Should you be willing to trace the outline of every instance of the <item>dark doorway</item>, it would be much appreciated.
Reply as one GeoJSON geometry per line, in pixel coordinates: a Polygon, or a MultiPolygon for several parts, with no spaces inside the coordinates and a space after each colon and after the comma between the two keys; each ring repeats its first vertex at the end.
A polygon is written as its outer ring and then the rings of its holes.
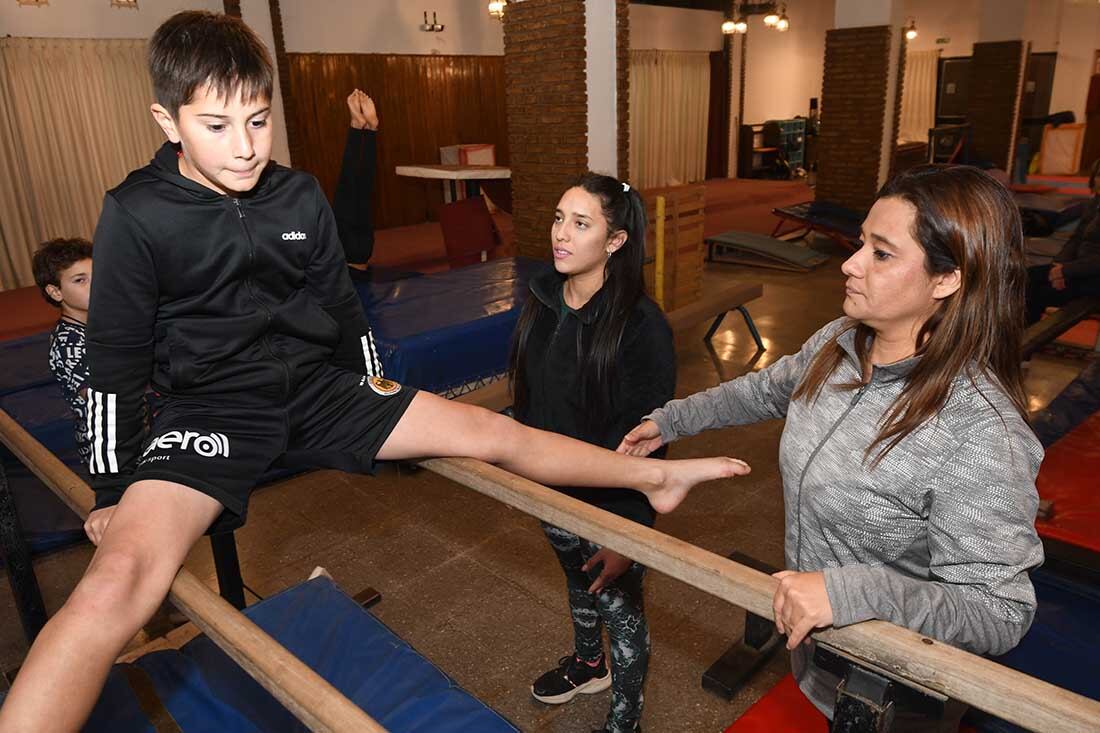
{"type": "Polygon", "coordinates": [[[730,70],[729,41],[727,36],[723,51],[714,51],[709,54],[710,66],[710,92],[708,116],[708,129],[705,178],[728,178],[730,121],[731,117],[730,100],[730,70]]]}
{"type": "Polygon", "coordinates": [[[951,124],[960,124],[965,122],[969,96],[970,56],[941,58],[938,67],[936,101],[936,126],[951,124]]]}

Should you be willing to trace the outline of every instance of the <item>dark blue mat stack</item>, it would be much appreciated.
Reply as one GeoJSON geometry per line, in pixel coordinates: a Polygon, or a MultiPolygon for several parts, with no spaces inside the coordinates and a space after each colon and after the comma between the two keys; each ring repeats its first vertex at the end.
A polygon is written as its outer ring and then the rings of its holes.
{"type": "MultiPolygon", "coordinates": [[[[86,470],[77,453],[74,433],[73,416],[48,368],[49,332],[0,342],[0,407],[42,444],[79,475],[86,479],[86,470]]],[[[38,554],[86,540],[81,521],[4,447],[0,445],[0,456],[25,536],[32,553],[38,554]]]]}
{"type": "MultiPolygon", "coordinates": [[[[512,733],[519,729],[469,693],[335,586],[331,580],[322,577],[301,584],[246,609],[245,614],[391,733],[512,733]]],[[[185,733],[297,733],[307,729],[205,636],[198,637],[178,650],[157,651],[143,656],[134,663],[155,692],[155,699],[137,697],[124,664],[115,666],[84,733],[155,733],[143,708],[162,706],[185,733]]]]}
{"type": "MultiPolygon", "coordinates": [[[[475,698],[326,578],[315,578],[252,606],[243,613],[391,733],[514,733],[519,730],[486,704],[475,698]]],[[[115,665],[83,733],[156,733],[146,709],[162,720],[169,714],[184,733],[300,733],[308,729],[204,635],[179,648],[146,654],[131,665],[115,665]],[[141,677],[142,699],[130,680],[141,677]]]]}
{"type": "MultiPolygon", "coordinates": [[[[1008,653],[994,659],[999,663],[1084,696],[1100,700],[1100,627],[1096,624],[1100,616],[1100,588],[1040,569],[1031,574],[1039,605],[1032,627],[1019,645],[1008,653]]],[[[983,733],[1021,733],[1024,729],[984,713],[971,710],[966,719],[983,733]]]]}
{"type": "Polygon", "coordinates": [[[391,282],[357,282],[356,286],[370,322],[386,376],[409,386],[453,396],[501,375],[507,370],[507,358],[511,335],[528,292],[528,279],[548,267],[547,263],[527,258],[509,258],[486,262],[447,272],[391,282]]]}

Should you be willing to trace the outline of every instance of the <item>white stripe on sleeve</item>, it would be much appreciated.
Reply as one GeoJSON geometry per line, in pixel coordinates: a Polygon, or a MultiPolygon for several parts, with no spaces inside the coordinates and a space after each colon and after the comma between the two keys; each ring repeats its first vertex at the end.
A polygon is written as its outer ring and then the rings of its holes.
{"type": "Polygon", "coordinates": [[[368,335],[363,335],[360,340],[363,357],[366,370],[368,376],[374,376],[374,365],[371,356],[368,335]]]}
{"type": "Polygon", "coordinates": [[[112,473],[118,473],[118,467],[115,449],[116,447],[116,426],[117,422],[116,411],[116,394],[111,393],[106,395],[107,399],[106,430],[107,435],[106,454],[109,472],[112,473]]]}
{"type": "MultiPolygon", "coordinates": [[[[87,435],[90,439],[95,435],[94,424],[95,398],[95,392],[89,388],[87,392],[86,401],[86,427],[87,435]]],[[[96,473],[95,463],[95,455],[94,450],[90,453],[88,469],[92,474],[96,473]]]]}
{"type": "Polygon", "coordinates": [[[105,473],[105,466],[102,454],[103,437],[102,432],[103,404],[102,393],[90,390],[89,394],[93,396],[92,409],[93,416],[92,421],[92,434],[93,438],[91,468],[91,473],[105,473]]]}

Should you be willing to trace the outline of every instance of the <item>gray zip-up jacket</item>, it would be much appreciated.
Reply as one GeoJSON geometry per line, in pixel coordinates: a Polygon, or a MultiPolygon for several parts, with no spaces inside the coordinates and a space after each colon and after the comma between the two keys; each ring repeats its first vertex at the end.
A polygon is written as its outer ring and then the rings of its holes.
{"type": "MultiPolygon", "coordinates": [[[[849,321],[841,318],[812,335],[797,354],[786,356],[767,368],[671,403],[646,416],[657,423],[665,443],[709,429],[786,417],[778,458],[784,486],[786,566],[801,571],[823,571],[836,627],[871,619],[883,619],[979,654],[1001,654],[1017,644],[1032,623],[1037,603],[1027,571],[1043,562],[1042,547],[1034,527],[1038,498],[1034,482],[1043,454],[1040,444],[1003,391],[983,376],[957,378],[947,403],[938,415],[908,435],[874,469],[865,454],[919,356],[873,369],[870,381],[857,391],[830,386],[862,381],[854,346],[855,330],[841,332],[838,342],[848,354],[815,401],[789,399],[819,349],[849,321]]],[[[801,688],[820,710],[831,716],[838,679],[812,665],[812,648],[800,647],[792,656],[792,666],[801,688]]]]}

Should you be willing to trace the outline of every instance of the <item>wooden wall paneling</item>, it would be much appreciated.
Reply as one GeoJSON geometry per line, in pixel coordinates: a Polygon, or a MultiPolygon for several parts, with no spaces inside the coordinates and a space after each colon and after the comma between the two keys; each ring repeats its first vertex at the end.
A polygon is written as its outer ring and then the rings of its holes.
{"type": "Polygon", "coordinates": [[[440,182],[398,177],[394,171],[397,165],[439,163],[439,147],[463,143],[494,143],[498,165],[509,165],[504,99],[503,56],[447,56],[309,53],[288,55],[294,99],[287,109],[287,117],[294,120],[301,152],[294,165],[317,176],[330,201],[335,189],[348,127],[347,95],[356,87],[373,97],[379,110],[378,171],[373,201],[376,229],[413,224],[436,218],[435,213],[443,198],[440,182]]]}

